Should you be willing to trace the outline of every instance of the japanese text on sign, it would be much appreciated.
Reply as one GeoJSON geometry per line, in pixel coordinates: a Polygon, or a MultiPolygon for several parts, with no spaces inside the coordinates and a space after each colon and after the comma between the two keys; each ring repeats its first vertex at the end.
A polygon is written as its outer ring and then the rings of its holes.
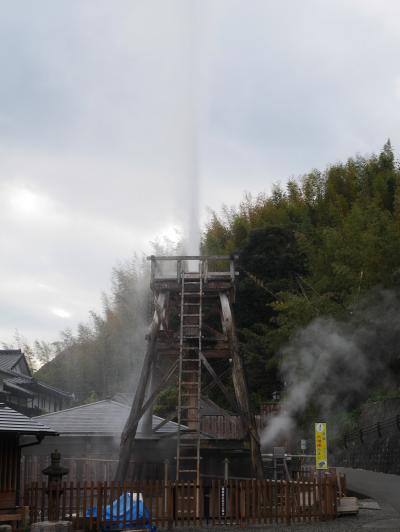
{"type": "Polygon", "coordinates": [[[316,469],[328,469],[327,452],[326,424],[327,423],[315,423],[315,436],[316,458],[316,469]]]}

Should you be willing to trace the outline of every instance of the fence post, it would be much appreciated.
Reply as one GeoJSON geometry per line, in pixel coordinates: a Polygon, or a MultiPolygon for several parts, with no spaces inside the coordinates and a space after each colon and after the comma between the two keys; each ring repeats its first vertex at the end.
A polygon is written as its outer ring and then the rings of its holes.
{"type": "Polygon", "coordinates": [[[323,504],[324,521],[327,521],[329,518],[329,513],[330,515],[329,508],[329,502],[330,504],[329,497],[329,493],[330,495],[329,489],[328,476],[327,478],[326,473],[322,478],[322,483],[324,487],[323,490],[324,497],[323,504]]]}
{"type": "Polygon", "coordinates": [[[168,529],[171,529],[173,524],[173,486],[171,481],[167,481],[166,483],[167,491],[166,489],[167,497],[167,513],[168,529]]]}
{"type": "Polygon", "coordinates": [[[216,496],[215,483],[215,479],[212,479],[211,486],[211,491],[209,501],[209,512],[212,524],[212,526],[215,526],[215,516],[216,496]]]}
{"type": "Polygon", "coordinates": [[[169,460],[165,458],[164,463],[164,506],[163,511],[164,513],[168,513],[168,489],[169,469],[169,460]]]}
{"type": "Polygon", "coordinates": [[[329,497],[328,496],[329,504],[329,519],[333,519],[334,511],[336,496],[336,481],[334,484],[334,480],[332,476],[329,479],[328,485],[329,497]]]}
{"type": "Polygon", "coordinates": [[[343,496],[347,496],[347,491],[346,478],[344,474],[340,473],[341,477],[342,492],[343,496]]]}
{"type": "Polygon", "coordinates": [[[99,481],[97,484],[97,509],[96,530],[100,530],[102,515],[102,483],[99,481]]]}
{"type": "Polygon", "coordinates": [[[240,485],[239,483],[240,489],[240,527],[243,527],[245,523],[246,517],[247,519],[246,512],[246,498],[245,481],[240,481],[240,485]]]}
{"type": "Polygon", "coordinates": [[[290,491],[290,481],[286,480],[285,485],[285,499],[286,505],[285,503],[286,517],[286,522],[289,526],[290,525],[291,519],[291,510],[290,491]]]}
{"type": "Polygon", "coordinates": [[[336,479],[332,477],[331,476],[330,483],[330,518],[333,519],[336,513],[337,490],[336,485],[336,479]]]}

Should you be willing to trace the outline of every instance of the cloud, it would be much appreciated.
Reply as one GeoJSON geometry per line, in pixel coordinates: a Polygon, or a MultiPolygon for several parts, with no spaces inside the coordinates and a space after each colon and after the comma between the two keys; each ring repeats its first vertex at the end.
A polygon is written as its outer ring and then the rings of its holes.
{"type": "Polygon", "coordinates": [[[389,136],[395,147],[399,144],[398,75],[393,68],[400,51],[400,36],[396,28],[399,2],[363,0],[322,2],[210,0],[188,2],[184,0],[134,2],[101,0],[78,2],[42,0],[38,3],[23,1],[2,6],[0,25],[0,160],[2,280],[0,311],[6,318],[1,329],[3,336],[12,335],[15,327],[52,338],[61,324],[56,316],[48,317],[50,307],[70,310],[72,326],[85,317],[90,308],[100,308],[100,292],[108,287],[111,266],[136,251],[148,251],[148,241],[177,227],[188,226],[189,213],[197,211],[196,193],[198,188],[201,220],[206,220],[206,208],[239,202],[245,189],[254,193],[270,189],[272,183],[355,154],[377,151],[389,136]],[[66,298],[51,299],[50,293],[37,288],[38,283],[52,287],[66,298]],[[9,191],[14,191],[13,200],[5,206],[9,191]]]}
{"type": "Polygon", "coordinates": [[[64,319],[68,319],[71,318],[71,313],[68,311],[62,308],[54,308],[50,311],[56,316],[64,319]]]}

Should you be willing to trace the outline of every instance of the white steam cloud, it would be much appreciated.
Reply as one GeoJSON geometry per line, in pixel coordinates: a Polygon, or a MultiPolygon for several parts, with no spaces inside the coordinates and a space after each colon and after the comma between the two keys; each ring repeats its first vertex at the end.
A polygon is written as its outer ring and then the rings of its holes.
{"type": "Polygon", "coordinates": [[[182,20],[183,68],[186,74],[184,80],[184,94],[182,124],[182,154],[183,168],[182,187],[183,201],[186,207],[184,218],[185,227],[184,236],[184,251],[190,255],[198,255],[200,251],[199,191],[200,187],[200,156],[199,152],[200,134],[200,114],[199,110],[200,100],[200,82],[198,41],[200,28],[199,29],[200,20],[196,2],[188,2],[181,5],[182,13],[182,20]]]}
{"type": "Polygon", "coordinates": [[[341,322],[328,318],[318,318],[297,334],[293,340],[282,352],[283,359],[281,370],[286,389],[281,412],[271,419],[261,438],[262,445],[268,447],[281,438],[293,435],[299,417],[314,400],[315,410],[325,418],[314,421],[324,421],[331,416],[350,407],[356,398],[367,396],[372,386],[386,383],[388,372],[383,370],[398,357],[398,347],[400,339],[400,302],[397,294],[390,291],[373,291],[366,300],[362,302],[346,321],[341,322]]]}

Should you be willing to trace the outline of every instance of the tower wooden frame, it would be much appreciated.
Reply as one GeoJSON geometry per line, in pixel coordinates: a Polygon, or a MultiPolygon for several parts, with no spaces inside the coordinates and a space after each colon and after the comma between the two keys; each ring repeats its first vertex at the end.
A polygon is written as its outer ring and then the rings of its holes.
{"type": "Polygon", "coordinates": [[[130,459],[134,459],[134,441],[139,422],[142,418],[142,429],[151,434],[167,421],[177,421],[177,432],[171,436],[176,438],[176,480],[200,482],[202,437],[200,426],[200,403],[203,389],[216,386],[232,410],[237,412],[240,416],[250,452],[253,478],[263,478],[263,471],[259,439],[255,419],[251,412],[246,382],[235,327],[232,309],[234,301],[237,275],[234,258],[225,256],[151,256],[151,289],[154,295],[154,313],[147,337],[147,348],[141,373],[130,414],[121,438],[120,457],[116,475],[117,480],[124,480],[130,459]],[[172,383],[177,386],[177,405],[157,427],[152,427],[152,413],[154,404],[162,391],[172,383]],[[227,374],[231,374],[234,395],[224,383],[227,374]],[[207,385],[203,381],[202,376],[207,376],[207,385]]]}

